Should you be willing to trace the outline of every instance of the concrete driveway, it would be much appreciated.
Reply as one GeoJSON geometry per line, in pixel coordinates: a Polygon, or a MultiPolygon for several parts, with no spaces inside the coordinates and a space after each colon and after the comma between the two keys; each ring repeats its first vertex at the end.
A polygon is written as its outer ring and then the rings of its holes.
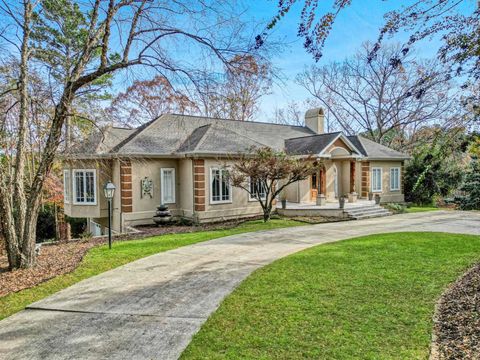
{"type": "Polygon", "coordinates": [[[231,236],[180,248],[142,259],[83,281],[34,304],[27,309],[0,322],[0,359],[177,359],[193,335],[232,290],[253,271],[279,258],[315,245],[368,234],[405,231],[438,231],[480,235],[480,213],[438,211],[425,213],[406,214],[383,218],[335,223],[258,232],[231,236]]]}

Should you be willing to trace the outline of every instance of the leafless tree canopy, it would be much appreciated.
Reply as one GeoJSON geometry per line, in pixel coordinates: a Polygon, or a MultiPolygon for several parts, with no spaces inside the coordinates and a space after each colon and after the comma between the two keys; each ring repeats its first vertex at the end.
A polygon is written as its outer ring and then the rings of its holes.
{"type": "Polygon", "coordinates": [[[140,125],[158,117],[163,114],[168,113],[190,114],[198,112],[198,108],[192,100],[185,94],[173,88],[163,76],[157,75],[153,79],[147,80],[137,80],[123,92],[120,93],[115,96],[106,110],[111,123],[119,123],[128,126],[135,126],[140,125]]]}
{"type": "Polygon", "coordinates": [[[262,96],[268,94],[271,89],[273,74],[273,68],[269,61],[261,57],[250,55],[237,55],[229,60],[229,65],[234,70],[215,74],[205,77],[195,97],[197,105],[203,115],[213,117],[239,120],[241,121],[252,120],[258,110],[259,102],[262,96]]]}
{"type": "Polygon", "coordinates": [[[327,109],[340,128],[348,133],[364,133],[372,139],[387,145],[402,147],[405,139],[419,128],[433,123],[442,124],[459,116],[454,84],[445,78],[441,68],[435,61],[415,61],[410,54],[402,54],[402,48],[396,44],[382,47],[373,60],[369,61],[372,45],[367,42],[355,55],[340,63],[336,62],[321,67],[313,66],[297,76],[298,83],[302,86],[327,109]],[[391,66],[391,58],[402,56],[402,66],[391,66]]]}

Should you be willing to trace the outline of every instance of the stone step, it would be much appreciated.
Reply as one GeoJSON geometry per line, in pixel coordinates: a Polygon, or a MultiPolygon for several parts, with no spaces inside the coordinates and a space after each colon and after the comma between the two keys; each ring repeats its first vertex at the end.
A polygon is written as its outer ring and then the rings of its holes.
{"type": "Polygon", "coordinates": [[[356,216],[354,218],[355,220],[359,220],[373,218],[383,217],[387,216],[391,216],[392,214],[388,212],[388,213],[371,214],[356,216]]]}
{"type": "Polygon", "coordinates": [[[368,212],[383,211],[387,211],[387,210],[379,206],[377,207],[373,207],[354,209],[345,209],[345,213],[346,212],[350,214],[358,214],[368,212]]]}
{"type": "Polygon", "coordinates": [[[381,212],[382,213],[387,212],[386,210],[376,209],[368,209],[368,210],[352,212],[345,212],[349,215],[353,216],[366,214],[373,213],[377,213],[381,212]]]}
{"type": "Polygon", "coordinates": [[[374,205],[372,206],[359,208],[355,208],[345,209],[345,211],[348,215],[350,218],[358,220],[363,219],[379,217],[382,217],[392,215],[392,213],[384,208],[378,205],[374,205]]]}

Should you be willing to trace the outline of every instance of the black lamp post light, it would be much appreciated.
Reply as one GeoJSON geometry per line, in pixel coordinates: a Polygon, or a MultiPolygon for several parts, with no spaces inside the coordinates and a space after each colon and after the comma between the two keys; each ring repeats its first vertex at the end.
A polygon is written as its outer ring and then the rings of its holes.
{"type": "Polygon", "coordinates": [[[112,242],[111,221],[112,201],[112,200],[114,196],[115,189],[116,189],[115,185],[111,182],[110,181],[105,184],[104,189],[104,195],[108,202],[108,238],[109,248],[110,250],[112,246],[112,242]]]}

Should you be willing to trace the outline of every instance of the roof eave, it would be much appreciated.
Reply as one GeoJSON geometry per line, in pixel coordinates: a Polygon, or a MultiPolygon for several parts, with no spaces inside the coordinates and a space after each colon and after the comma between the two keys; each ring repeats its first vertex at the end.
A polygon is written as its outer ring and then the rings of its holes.
{"type": "Polygon", "coordinates": [[[398,157],[368,157],[368,156],[363,159],[370,161],[402,161],[411,159],[413,157],[408,156],[398,157]]]}

